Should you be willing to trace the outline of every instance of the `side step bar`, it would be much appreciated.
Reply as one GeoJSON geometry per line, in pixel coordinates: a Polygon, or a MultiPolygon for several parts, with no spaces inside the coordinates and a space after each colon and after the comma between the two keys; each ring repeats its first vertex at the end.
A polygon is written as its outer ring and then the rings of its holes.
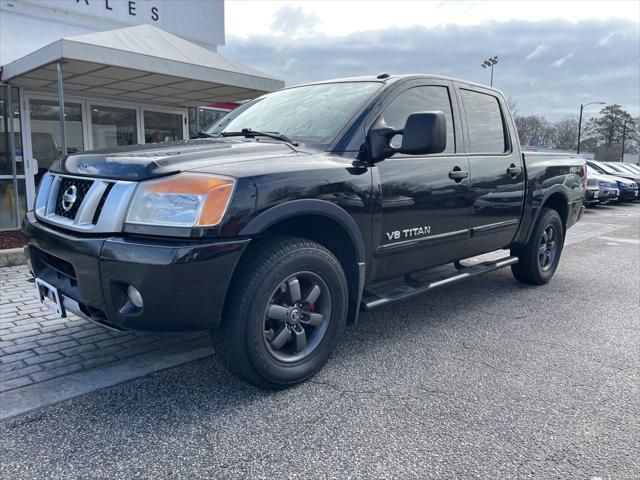
{"type": "Polygon", "coordinates": [[[362,301],[362,306],[363,310],[368,311],[393,302],[406,299],[423,293],[441,286],[449,284],[506,267],[518,262],[518,258],[514,256],[510,256],[498,259],[475,264],[468,266],[458,263],[456,265],[457,270],[453,273],[434,278],[427,281],[421,281],[413,278],[409,275],[405,277],[405,283],[386,290],[371,292],[365,290],[362,301]]]}

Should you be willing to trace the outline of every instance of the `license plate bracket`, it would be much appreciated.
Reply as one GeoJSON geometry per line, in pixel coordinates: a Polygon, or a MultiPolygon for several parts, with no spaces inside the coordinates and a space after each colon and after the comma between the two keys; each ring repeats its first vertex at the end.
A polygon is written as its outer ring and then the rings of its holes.
{"type": "Polygon", "coordinates": [[[66,318],[66,312],[62,303],[60,295],[56,287],[53,286],[39,278],[35,278],[35,283],[39,299],[43,308],[56,315],[61,318],[66,318]]]}

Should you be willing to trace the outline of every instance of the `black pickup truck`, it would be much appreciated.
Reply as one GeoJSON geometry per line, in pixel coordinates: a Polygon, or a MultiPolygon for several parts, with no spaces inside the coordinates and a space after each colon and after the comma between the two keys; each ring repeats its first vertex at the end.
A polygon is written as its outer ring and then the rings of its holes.
{"type": "Polygon", "coordinates": [[[523,154],[505,98],[499,91],[463,81],[427,75],[383,76],[323,82],[295,87],[265,95],[236,109],[194,140],[170,144],[154,144],[74,154],[60,158],[42,180],[34,209],[24,219],[23,230],[31,239],[26,251],[43,306],[64,317],[69,312],[116,329],[155,330],[210,329],[216,352],[230,370],[261,387],[279,388],[304,380],[324,366],[345,324],[356,322],[360,309],[369,310],[486,272],[509,266],[518,281],[534,285],[548,282],[558,266],[566,230],[582,217],[586,175],[583,158],[571,155],[523,154]]]}

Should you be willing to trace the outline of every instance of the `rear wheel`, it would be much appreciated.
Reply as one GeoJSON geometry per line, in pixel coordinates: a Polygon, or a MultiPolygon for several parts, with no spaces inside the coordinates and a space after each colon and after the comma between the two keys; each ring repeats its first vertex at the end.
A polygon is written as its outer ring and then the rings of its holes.
{"type": "Polygon", "coordinates": [[[518,250],[512,250],[512,255],[519,257],[519,262],[511,266],[512,272],[516,279],[523,283],[538,285],[546,283],[552,278],[558,265],[564,242],[564,230],[561,218],[557,211],[553,209],[546,208],[542,211],[528,244],[518,250]]]}
{"type": "Polygon", "coordinates": [[[254,249],[240,267],[230,289],[228,304],[221,328],[211,333],[216,353],[230,371],[263,388],[281,388],[300,382],[317,372],[327,361],[345,324],[347,311],[347,281],[341,265],[332,253],[320,244],[308,240],[288,237],[270,240],[254,249]]]}

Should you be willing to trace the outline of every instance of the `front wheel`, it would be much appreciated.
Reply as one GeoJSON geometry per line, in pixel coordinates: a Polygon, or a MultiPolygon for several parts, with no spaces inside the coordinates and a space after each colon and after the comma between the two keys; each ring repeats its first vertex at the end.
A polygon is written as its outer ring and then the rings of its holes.
{"type": "Polygon", "coordinates": [[[519,262],[511,266],[512,272],[516,279],[523,283],[537,285],[545,284],[552,278],[558,265],[564,242],[564,228],[560,216],[556,210],[547,208],[542,211],[529,241],[524,247],[512,251],[512,255],[519,257],[519,262]]]}
{"type": "Polygon", "coordinates": [[[303,239],[289,237],[272,239],[257,245],[240,266],[230,288],[226,311],[221,328],[211,333],[216,353],[229,370],[262,388],[282,388],[302,381],[317,372],[327,361],[346,322],[347,310],[347,281],[340,263],[330,251],[318,243],[303,239]]]}

